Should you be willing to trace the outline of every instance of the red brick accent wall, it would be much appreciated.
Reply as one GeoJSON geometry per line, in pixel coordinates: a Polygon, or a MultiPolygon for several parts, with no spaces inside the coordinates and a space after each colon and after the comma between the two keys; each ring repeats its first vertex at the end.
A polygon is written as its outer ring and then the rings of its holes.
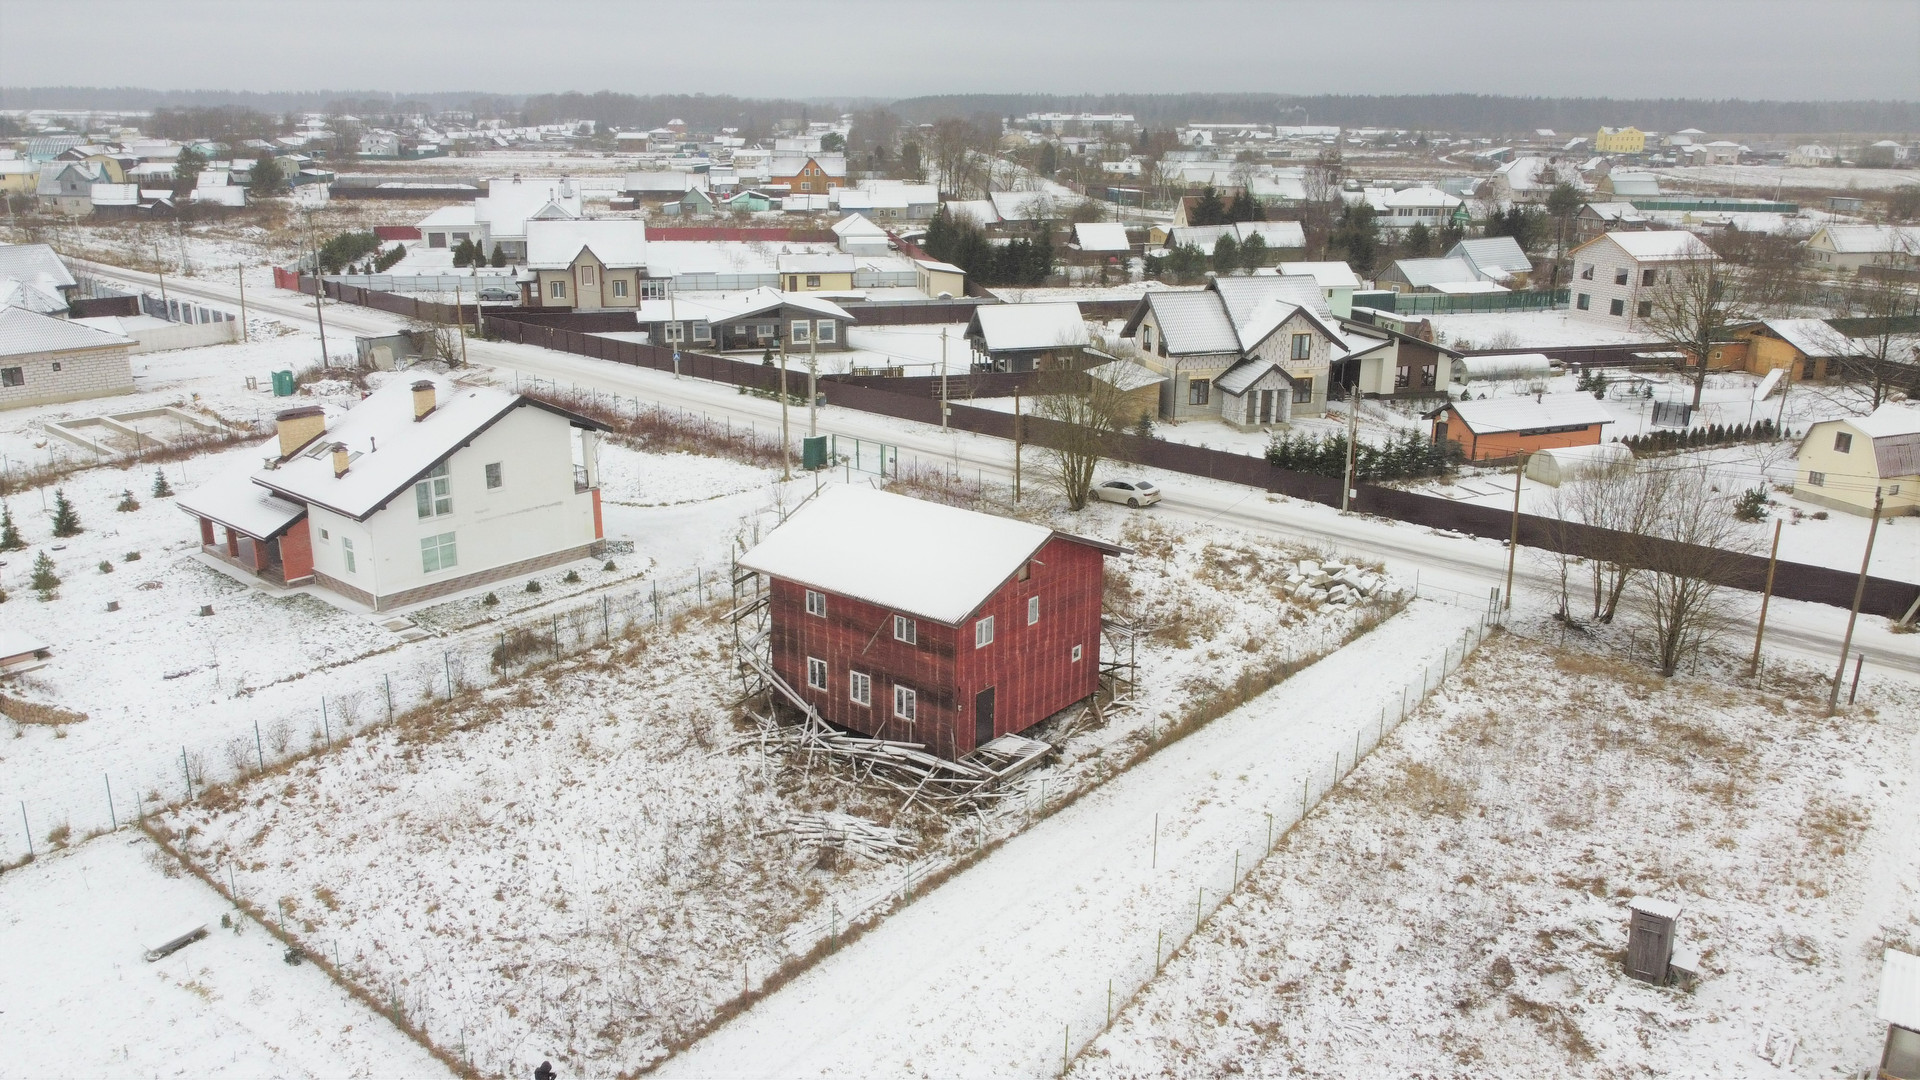
{"type": "Polygon", "coordinates": [[[283,575],[288,582],[294,582],[311,577],[315,571],[308,518],[303,517],[292,526],[279,539],[283,575]]]}

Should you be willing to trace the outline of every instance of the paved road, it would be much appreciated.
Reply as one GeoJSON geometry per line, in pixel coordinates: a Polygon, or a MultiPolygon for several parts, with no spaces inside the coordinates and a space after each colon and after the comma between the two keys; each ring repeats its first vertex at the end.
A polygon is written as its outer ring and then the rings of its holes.
{"type": "MultiPolygon", "coordinates": [[[[1422,526],[1340,514],[1329,507],[1276,497],[1240,486],[1169,473],[1155,477],[1168,494],[1155,512],[1184,520],[1226,523],[1266,535],[1292,538],[1391,563],[1418,576],[1424,588],[1453,590],[1463,598],[1485,598],[1489,589],[1505,584],[1506,547],[1498,542],[1437,535],[1422,526]]],[[[741,394],[726,386],[509,342],[470,342],[469,359],[527,378],[555,381],[622,397],[684,408],[769,430],[780,424],[779,403],[741,394]]],[[[1012,474],[1012,448],[1006,441],[842,409],[824,409],[820,416],[821,430],[899,446],[902,458],[940,467],[940,462],[1005,482],[1012,474]]],[[[1845,627],[1846,611],[1824,605],[1778,600],[1769,609],[1768,646],[1832,663],[1845,627]]],[[[1920,636],[1887,635],[1880,619],[1861,619],[1854,646],[1874,668],[1920,675],[1920,636]]],[[[404,319],[368,309],[328,301],[324,312],[330,332],[381,334],[406,326],[404,319]]],[[[313,298],[255,289],[247,296],[251,310],[307,325],[313,323],[313,298]]],[[[1516,571],[1519,586],[1548,593],[1558,587],[1540,552],[1522,551],[1516,571]]],[[[238,290],[229,283],[175,278],[167,280],[168,291],[233,305],[238,290]]],[[[152,285],[152,276],[97,264],[101,275],[152,285]]],[[[796,436],[805,430],[805,410],[793,410],[789,419],[796,436]]],[[[1749,636],[1753,628],[1751,612],[1741,619],[1749,636]]]]}

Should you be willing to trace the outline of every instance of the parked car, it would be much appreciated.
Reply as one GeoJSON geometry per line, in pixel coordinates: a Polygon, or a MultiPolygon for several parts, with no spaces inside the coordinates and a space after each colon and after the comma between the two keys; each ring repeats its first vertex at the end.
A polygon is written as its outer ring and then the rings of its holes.
{"type": "Polygon", "coordinates": [[[497,287],[490,287],[479,290],[477,296],[480,301],[487,302],[513,302],[519,299],[518,295],[511,290],[497,287]]]}
{"type": "Polygon", "coordinates": [[[1131,507],[1138,508],[1158,502],[1162,496],[1160,489],[1148,481],[1130,478],[1109,480],[1094,487],[1091,492],[1101,500],[1117,503],[1123,503],[1131,507]]]}

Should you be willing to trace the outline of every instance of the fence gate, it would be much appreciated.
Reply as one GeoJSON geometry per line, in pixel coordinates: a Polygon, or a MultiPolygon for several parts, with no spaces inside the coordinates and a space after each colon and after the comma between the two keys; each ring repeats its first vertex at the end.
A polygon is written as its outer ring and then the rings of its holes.
{"type": "Polygon", "coordinates": [[[897,446],[868,440],[850,439],[843,441],[835,434],[830,443],[831,459],[837,463],[842,463],[851,470],[874,474],[883,477],[894,476],[898,473],[897,446]]]}

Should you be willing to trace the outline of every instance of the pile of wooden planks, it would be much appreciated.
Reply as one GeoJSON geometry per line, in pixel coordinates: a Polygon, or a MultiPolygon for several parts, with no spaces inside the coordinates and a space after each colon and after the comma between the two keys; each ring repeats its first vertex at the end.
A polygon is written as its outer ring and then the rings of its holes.
{"type": "Polygon", "coordinates": [[[818,813],[798,813],[789,816],[783,826],[761,831],[761,835],[790,834],[805,844],[836,849],[871,858],[911,854],[914,846],[896,830],[852,815],[830,812],[818,813]]]}

